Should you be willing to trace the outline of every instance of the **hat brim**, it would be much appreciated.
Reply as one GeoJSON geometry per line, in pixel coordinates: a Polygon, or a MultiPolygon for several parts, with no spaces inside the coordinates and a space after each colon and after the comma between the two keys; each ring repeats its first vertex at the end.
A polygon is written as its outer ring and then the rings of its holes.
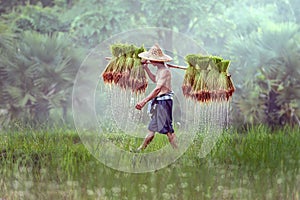
{"type": "Polygon", "coordinates": [[[169,56],[164,54],[163,56],[155,57],[152,55],[148,53],[150,52],[143,52],[139,54],[138,55],[138,56],[144,59],[152,61],[165,62],[173,61],[171,60],[173,59],[169,56]]]}

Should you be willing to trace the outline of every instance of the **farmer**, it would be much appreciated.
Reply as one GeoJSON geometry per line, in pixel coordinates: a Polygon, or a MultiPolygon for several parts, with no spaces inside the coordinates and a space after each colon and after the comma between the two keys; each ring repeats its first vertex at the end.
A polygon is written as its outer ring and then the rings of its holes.
{"type": "Polygon", "coordinates": [[[165,64],[165,62],[171,61],[173,59],[171,57],[163,53],[159,45],[155,44],[150,50],[139,54],[138,56],[144,60],[149,61],[153,66],[157,67],[157,71],[155,75],[150,71],[147,65],[147,62],[143,62],[143,66],[149,77],[156,85],[155,89],[146,97],[135,105],[136,109],[141,110],[145,105],[148,101],[150,108],[151,120],[148,126],[148,133],[144,140],[143,144],[136,150],[139,151],[145,149],[155,136],[155,132],[158,132],[162,134],[166,134],[173,148],[177,148],[175,140],[175,135],[174,130],[172,124],[172,120],[173,92],[171,86],[171,72],[165,64]]]}

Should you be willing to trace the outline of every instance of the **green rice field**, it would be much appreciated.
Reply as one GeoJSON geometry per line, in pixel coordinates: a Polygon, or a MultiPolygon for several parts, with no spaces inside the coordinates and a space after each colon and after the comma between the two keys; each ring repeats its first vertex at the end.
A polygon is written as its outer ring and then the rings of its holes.
{"type": "MultiPolygon", "coordinates": [[[[180,158],[172,164],[160,170],[154,172],[135,174],[117,171],[107,167],[92,156],[81,142],[80,138],[75,130],[68,128],[23,129],[19,127],[12,130],[1,131],[0,148],[0,200],[21,199],[125,199],[131,200],[138,199],[247,199],[255,200],[268,199],[300,199],[300,173],[299,169],[300,163],[300,129],[286,127],[274,130],[261,126],[247,128],[247,131],[229,130],[224,132],[211,152],[204,158],[199,158],[199,150],[201,146],[202,139],[200,135],[195,138],[194,142],[180,158]]],[[[143,140],[136,142],[126,138],[115,135],[109,138],[114,140],[126,149],[133,145],[138,145],[143,140]]],[[[157,135],[149,147],[149,151],[157,149],[168,143],[167,138],[162,135],[157,135]]]]}

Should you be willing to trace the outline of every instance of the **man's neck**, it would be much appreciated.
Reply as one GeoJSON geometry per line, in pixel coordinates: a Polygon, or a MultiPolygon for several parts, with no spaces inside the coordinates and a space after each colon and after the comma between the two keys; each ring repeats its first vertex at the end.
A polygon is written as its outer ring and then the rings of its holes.
{"type": "Polygon", "coordinates": [[[160,69],[166,68],[166,67],[165,63],[159,63],[161,64],[157,65],[157,68],[160,69]]]}

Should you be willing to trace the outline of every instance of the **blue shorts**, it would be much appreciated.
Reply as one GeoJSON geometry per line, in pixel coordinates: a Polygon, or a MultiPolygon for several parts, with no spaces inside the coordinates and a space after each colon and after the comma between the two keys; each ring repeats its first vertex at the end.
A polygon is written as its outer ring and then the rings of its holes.
{"type": "Polygon", "coordinates": [[[151,121],[150,122],[148,126],[148,130],[154,132],[158,132],[162,134],[173,133],[174,133],[174,130],[172,124],[172,114],[173,100],[171,99],[167,99],[169,100],[156,100],[153,102],[153,106],[155,107],[152,111],[151,121]]]}

